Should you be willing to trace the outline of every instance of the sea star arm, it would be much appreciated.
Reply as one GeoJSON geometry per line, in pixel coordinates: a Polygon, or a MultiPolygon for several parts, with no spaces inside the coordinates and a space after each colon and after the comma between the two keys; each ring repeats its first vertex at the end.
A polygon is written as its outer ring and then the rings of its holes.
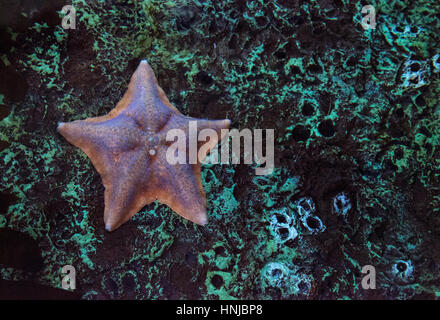
{"type": "Polygon", "coordinates": [[[178,214],[183,217],[199,225],[205,225],[208,220],[206,210],[206,197],[201,183],[200,172],[200,164],[191,165],[187,164],[183,165],[179,164],[175,165],[171,165],[165,162],[161,162],[155,169],[154,178],[155,183],[153,191],[155,198],[160,202],[165,204],[178,214]]]}
{"type": "Polygon", "coordinates": [[[113,176],[109,183],[104,184],[105,188],[104,199],[105,203],[104,216],[104,221],[107,231],[113,231],[128,220],[145,206],[155,200],[151,190],[150,184],[152,176],[151,159],[145,156],[145,153],[134,150],[123,153],[115,164],[118,174],[113,176]]]}
{"type": "Polygon", "coordinates": [[[82,120],[78,120],[67,123],[59,123],[57,130],[72,144],[83,150],[91,160],[94,166],[102,178],[105,186],[111,175],[115,170],[115,163],[123,152],[129,151],[138,147],[138,141],[137,137],[141,134],[139,130],[130,126],[132,121],[130,118],[121,116],[104,122],[90,122],[82,120]]]}
{"type": "Polygon", "coordinates": [[[168,120],[172,114],[181,114],[169,101],[164,91],[159,85],[155,75],[152,69],[146,60],[142,60],[138,67],[132,76],[127,90],[122,98],[118,103],[115,108],[110,111],[107,115],[103,116],[85,119],[88,122],[102,122],[116,117],[122,114],[127,116],[133,119],[139,127],[145,131],[157,132],[168,120]]]}

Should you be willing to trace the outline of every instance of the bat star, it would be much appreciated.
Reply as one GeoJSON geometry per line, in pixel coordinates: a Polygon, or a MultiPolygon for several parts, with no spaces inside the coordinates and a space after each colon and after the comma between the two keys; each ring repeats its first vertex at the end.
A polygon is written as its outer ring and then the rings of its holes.
{"type": "MultiPolygon", "coordinates": [[[[126,222],[146,205],[156,200],[168,206],[179,215],[199,225],[207,224],[206,198],[201,181],[201,162],[206,155],[224,135],[224,130],[229,128],[231,120],[211,120],[191,118],[182,114],[172,105],[159,85],[152,69],[146,60],[142,60],[132,76],[127,90],[115,108],[106,115],[58,124],[57,130],[72,144],[79,148],[86,154],[101,177],[105,188],[104,199],[105,204],[104,221],[106,230],[113,231],[126,222]],[[217,134],[204,144],[206,152],[193,163],[189,162],[171,164],[167,159],[167,150],[173,142],[166,139],[168,131],[178,129],[188,132],[190,123],[196,121],[198,133],[204,129],[210,129],[217,134]]],[[[199,152],[203,146],[198,140],[196,146],[199,152]]],[[[186,144],[191,143],[187,137],[186,144]]]]}

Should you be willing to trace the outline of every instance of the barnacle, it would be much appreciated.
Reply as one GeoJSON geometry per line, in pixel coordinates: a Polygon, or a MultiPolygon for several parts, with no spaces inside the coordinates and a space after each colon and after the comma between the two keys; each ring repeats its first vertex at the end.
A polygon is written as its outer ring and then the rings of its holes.
{"type": "Polygon", "coordinates": [[[266,264],[262,270],[261,274],[263,286],[280,287],[287,285],[290,271],[288,267],[284,263],[280,262],[270,262],[266,264]]]}
{"type": "Polygon", "coordinates": [[[409,259],[408,261],[402,260],[397,260],[392,266],[392,271],[391,271],[393,276],[397,281],[405,284],[408,283],[412,282],[414,279],[414,268],[411,261],[409,259]]]}
{"type": "Polygon", "coordinates": [[[303,225],[308,231],[311,234],[316,234],[324,232],[326,230],[326,226],[325,226],[320,218],[314,215],[305,215],[301,217],[301,221],[303,225]]]}
{"type": "Polygon", "coordinates": [[[425,61],[411,60],[407,60],[403,66],[402,74],[400,78],[402,82],[402,87],[407,88],[419,88],[428,84],[429,84],[430,69],[428,63],[425,61]]]}
{"type": "Polygon", "coordinates": [[[303,197],[298,200],[294,202],[294,206],[297,210],[298,214],[301,216],[308,215],[315,211],[315,204],[312,198],[310,197],[303,197]]]}
{"type": "Polygon", "coordinates": [[[434,69],[432,70],[436,73],[439,73],[440,71],[440,53],[439,53],[435,55],[434,55],[432,59],[432,64],[434,69]]]}
{"type": "Polygon", "coordinates": [[[351,201],[346,192],[339,192],[333,199],[333,209],[336,214],[341,215],[345,217],[352,207],[351,201]]]}

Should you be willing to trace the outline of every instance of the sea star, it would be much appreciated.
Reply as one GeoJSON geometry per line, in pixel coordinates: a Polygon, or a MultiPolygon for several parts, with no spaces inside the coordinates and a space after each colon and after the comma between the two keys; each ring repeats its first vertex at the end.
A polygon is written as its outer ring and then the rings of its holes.
{"type": "MultiPolygon", "coordinates": [[[[114,109],[104,116],[58,124],[58,130],[69,142],[78,147],[88,156],[101,177],[105,188],[104,199],[105,203],[104,220],[106,230],[113,231],[127,221],[146,205],[156,200],[167,205],[179,215],[200,225],[207,224],[206,199],[200,176],[202,159],[197,159],[196,164],[170,164],[166,157],[166,151],[173,142],[166,141],[166,133],[172,129],[180,129],[187,132],[191,122],[196,120],[198,132],[207,128],[215,130],[216,137],[206,143],[206,153],[223,137],[225,129],[229,128],[230,120],[215,120],[197,119],[182,115],[170,102],[159,85],[152,69],[146,60],[142,60],[132,76],[127,91],[114,109]]],[[[200,142],[197,142],[197,152],[201,147],[200,142]]]]}

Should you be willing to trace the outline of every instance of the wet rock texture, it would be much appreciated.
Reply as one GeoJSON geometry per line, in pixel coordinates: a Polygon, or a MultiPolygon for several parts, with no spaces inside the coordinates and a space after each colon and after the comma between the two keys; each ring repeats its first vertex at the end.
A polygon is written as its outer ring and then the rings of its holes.
{"type": "Polygon", "coordinates": [[[76,11],[76,30],[61,28],[62,1],[0,1],[0,240],[0,272],[3,289],[17,282],[20,288],[61,288],[62,266],[73,265],[77,272],[76,296],[85,299],[392,299],[437,299],[440,294],[440,142],[439,65],[440,5],[433,1],[369,1],[377,9],[376,30],[365,30],[361,27],[363,2],[343,0],[298,1],[280,0],[172,1],[72,1],[76,11]],[[203,184],[207,193],[209,225],[202,228],[180,218],[164,205],[150,204],[116,232],[106,233],[103,224],[103,185],[86,155],[67,143],[56,131],[57,121],[67,121],[105,114],[119,101],[139,60],[147,58],[172,103],[185,114],[198,118],[231,119],[233,128],[275,129],[275,172],[266,176],[255,176],[255,165],[203,165],[202,172],[203,184]],[[376,267],[376,290],[362,289],[362,266],[376,267]]]}

